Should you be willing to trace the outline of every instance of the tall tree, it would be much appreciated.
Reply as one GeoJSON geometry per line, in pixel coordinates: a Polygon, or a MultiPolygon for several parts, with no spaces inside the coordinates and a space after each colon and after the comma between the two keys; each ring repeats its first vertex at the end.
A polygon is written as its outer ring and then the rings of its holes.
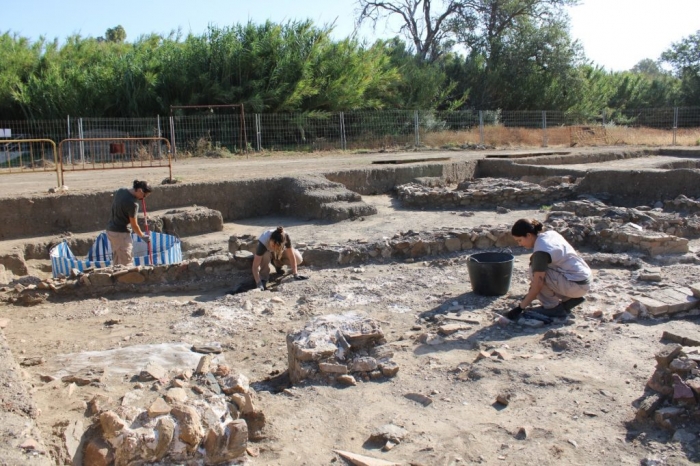
{"type": "Polygon", "coordinates": [[[107,41],[112,42],[119,43],[123,43],[126,39],[127,35],[125,29],[120,25],[113,28],[108,28],[105,33],[105,37],[107,41]]]}
{"type": "Polygon", "coordinates": [[[644,74],[652,77],[656,77],[664,74],[664,72],[657,62],[650,58],[646,58],[639,61],[630,71],[634,73],[640,74],[644,74]]]}
{"type": "Polygon", "coordinates": [[[672,44],[671,48],[662,54],[661,59],[665,62],[671,65],[674,72],[681,80],[681,84],[682,104],[688,106],[700,106],[700,29],[694,34],[686,37],[677,43],[672,44]]]}
{"type": "Polygon", "coordinates": [[[435,6],[431,0],[394,0],[382,1],[358,0],[359,9],[358,24],[370,20],[376,28],[377,21],[394,16],[399,17],[403,23],[398,30],[414,45],[416,55],[423,61],[433,62],[452,46],[452,34],[447,25],[455,16],[462,7],[462,1],[456,0],[439,0],[435,6]]]}

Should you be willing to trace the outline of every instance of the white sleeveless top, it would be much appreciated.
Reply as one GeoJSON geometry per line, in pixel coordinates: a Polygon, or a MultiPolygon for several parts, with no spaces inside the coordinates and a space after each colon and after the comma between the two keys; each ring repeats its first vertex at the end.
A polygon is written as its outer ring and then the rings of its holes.
{"type": "Polygon", "coordinates": [[[546,231],[538,234],[534,246],[534,252],[542,251],[548,253],[551,257],[552,263],[548,266],[560,272],[570,281],[576,282],[585,280],[589,280],[593,277],[591,270],[584,260],[578,254],[574,248],[556,231],[546,231]]]}

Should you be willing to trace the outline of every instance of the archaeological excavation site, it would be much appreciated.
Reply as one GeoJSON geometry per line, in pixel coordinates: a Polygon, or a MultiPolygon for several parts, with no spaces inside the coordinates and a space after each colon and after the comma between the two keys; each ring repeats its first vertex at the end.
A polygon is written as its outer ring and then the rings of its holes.
{"type": "Polygon", "coordinates": [[[55,190],[48,175],[34,173],[6,176],[0,192],[4,220],[0,226],[0,465],[360,465],[445,466],[474,464],[543,465],[687,465],[700,463],[700,151],[692,148],[594,147],[559,150],[481,150],[199,160],[176,161],[176,182],[163,183],[162,169],[67,173],[64,187],[55,190]],[[531,250],[516,239],[511,228],[520,219],[535,220],[563,237],[593,271],[587,294],[564,313],[548,315],[537,300],[514,319],[510,313],[530,292],[531,250]],[[114,191],[136,179],[148,179],[154,188],[138,218],[151,243],[135,241],[133,266],[111,265],[106,229],[114,191]],[[275,267],[262,290],[251,272],[263,232],[282,225],[302,259],[296,276],[289,267],[275,267]]]}

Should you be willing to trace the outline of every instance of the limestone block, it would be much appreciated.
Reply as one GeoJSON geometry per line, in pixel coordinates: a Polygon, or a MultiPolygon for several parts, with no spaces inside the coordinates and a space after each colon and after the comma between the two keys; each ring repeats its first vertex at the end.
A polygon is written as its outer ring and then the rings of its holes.
{"type": "Polygon", "coordinates": [[[461,247],[461,242],[459,238],[454,237],[450,237],[445,240],[445,247],[448,252],[452,252],[459,251],[461,247]]]}
{"type": "Polygon", "coordinates": [[[339,374],[347,374],[348,370],[347,366],[343,364],[323,363],[319,363],[319,370],[324,373],[339,374]]]}
{"type": "Polygon", "coordinates": [[[651,298],[669,305],[668,312],[670,314],[689,310],[697,306],[698,302],[698,299],[692,296],[688,296],[687,294],[677,290],[669,288],[654,291],[651,295],[651,298]]]}
{"type": "Polygon", "coordinates": [[[125,274],[118,277],[117,280],[119,283],[130,284],[134,284],[143,283],[146,279],[140,272],[134,271],[132,272],[128,272],[125,274]]]}
{"type": "Polygon", "coordinates": [[[249,379],[243,374],[239,373],[230,375],[221,380],[220,385],[222,390],[225,394],[230,395],[234,393],[247,393],[249,390],[249,379]]]}
{"type": "Polygon", "coordinates": [[[235,420],[226,424],[223,429],[210,428],[206,433],[203,444],[206,458],[206,464],[219,464],[228,463],[245,454],[249,435],[247,425],[244,420],[235,420]]]}
{"type": "Polygon", "coordinates": [[[179,439],[186,444],[192,449],[196,448],[203,436],[203,431],[201,423],[201,417],[193,407],[185,405],[174,405],[171,411],[171,415],[178,421],[179,435],[179,439]]]}
{"type": "Polygon", "coordinates": [[[641,296],[636,296],[631,299],[640,303],[645,306],[650,315],[655,316],[663,315],[667,313],[669,306],[665,303],[652,298],[641,296]]]}
{"type": "Polygon", "coordinates": [[[657,362],[657,367],[662,368],[667,368],[671,362],[681,353],[682,349],[682,345],[675,343],[666,345],[655,354],[655,358],[657,362]]]}

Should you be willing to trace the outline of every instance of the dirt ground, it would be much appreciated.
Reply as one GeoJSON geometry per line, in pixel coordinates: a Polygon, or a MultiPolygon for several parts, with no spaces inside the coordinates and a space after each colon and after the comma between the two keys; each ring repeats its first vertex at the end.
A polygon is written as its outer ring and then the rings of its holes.
{"type": "MultiPolygon", "coordinates": [[[[126,392],[137,392],[146,407],[158,394],[139,387],[117,371],[99,387],[77,387],[72,394],[61,381],[42,382],[40,376],[61,374],[61,370],[86,358],[77,353],[173,343],[222,343],[226,363],[250,377],[268,421],[267,439],[257,444],[261,455],[248,461],[253,465],[318,465],[345,464],[333,452],[334,448],[408,465],[509,464],[639,464],[642,459],[657,459],[669,464],[691,464],[700,459],[697,452],[670,440],[669,434],[652,427],[634,427],[634,401],[642,396],[646,380],[653,371],[662,331],[697,334],[697,319],[650,320],[624,325],[591,316],[598,309],[608,316],[630,304],[632,294],[655,285],[636,281],[626,269],[597,269],[594,290],[569,323],[537,328],[494,325],[492,311],[506,309],[527,291],[526,267],[529,253],[518,249],[510,294],[496,299],[472,294],[464,252],[424,261],[305,271],[311,278],[303,283],[285,278],[275,291],[227,295],[224,289],[202,294],[127,296],[38,305],[30,308],[1,307],[0,316],[12,321],[5,332],[16,359],[43,356],[45,363],[25,368],[27,381],[41,412],[38,423],[46,442],[59,451],[66,421],[79,420],[89,423],[85,415],[86,402],[98,394],[107,396],[115,406],[126,392]],[[272,381],[287,368],[286,333],[302,327],[314,315],[362,311],[381,322],[401,370],[396,378],[365,382],[346,388],[318,385],[286,388],[272,381]],[[388,453],[367,441],[372,431],[390,422],[409,431],[406,439],[388,453]],[[440,316],[449,315],[469,321],[465,329],[431,345],[418,342],[424,332],[435,332],[440,316]],[[408,392],[429,395],[434,401],[427,408],[404,397],[408,392]],[[475,362],[480,350],[504,349],[506,360],[494,357],[475,362]],[[512,393],[510,404],[505,407],[495,402],[498,393],[512,393]],[[563,330],[555,345],[544,334],[551,329],[563,330]],[[522,427],[528,437],[517,434],[522,427]]],[[[467,217],[460,211],[397,211],[388,195],[364,198],[379,208],[379,215],[330,225],[310,225],[283,218],[259,218],[243,223],[227,223],[224,232],[198,237],[199,247],[212,248],[233,233],[258,233],[261,228],[284,222],[295,242],[342,242],[352,239],[377,239],[411,229],[417,231],[448,227],[509,224],[519,217],[544,218],[543,211],[479,212],[467,217]]],[[[700,267],[674,264],[663,268],[663,283],[691,284],[700,281],[700,267]]],[[[143,367],[136,359],[112,362],[130,367],[127,374],[136,375],[143,367]]]]}

